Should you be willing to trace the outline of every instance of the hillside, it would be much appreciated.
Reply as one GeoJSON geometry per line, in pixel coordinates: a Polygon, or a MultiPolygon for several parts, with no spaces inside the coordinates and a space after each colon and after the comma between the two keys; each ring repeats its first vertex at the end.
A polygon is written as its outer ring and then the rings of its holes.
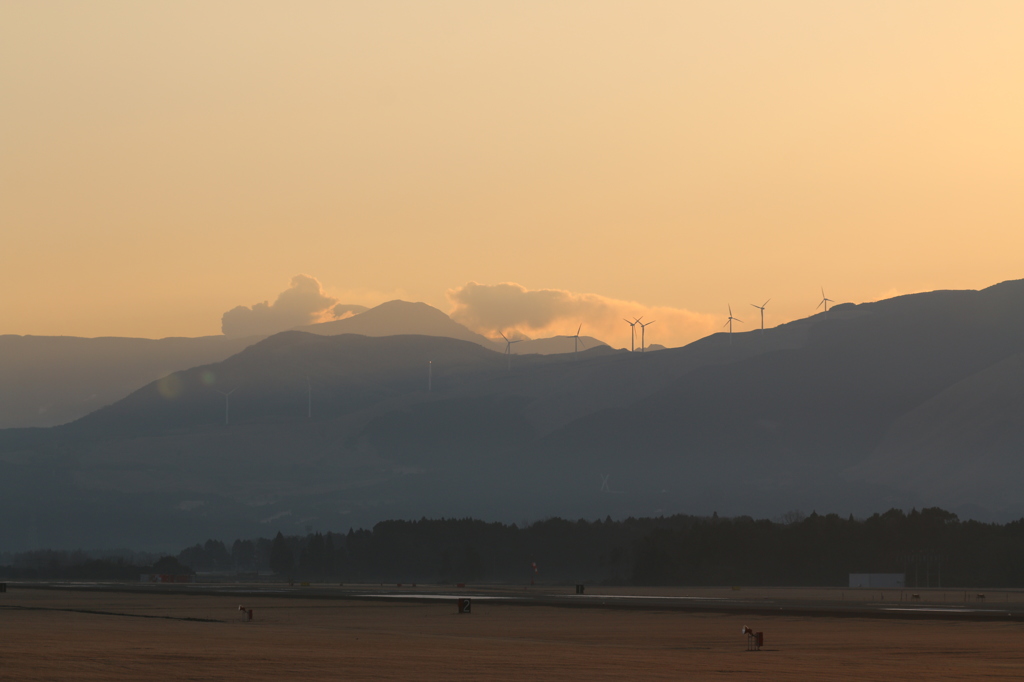
{"type": "MultiPolygon", "coordinates": [[[[115,337],[93,338],[0,335],[0,428],[46,427],[68,423],[123,398],[133,391],[170,373],[224,360],[264,337],[213,336],[194,338],[168,338],[159,340],[115,337]]],[[[338,307],[357,314],[352,317],[302,328],[313,333],[331,335],[352,333],[375,337],[405,334],[415,334],[463,339],[488,348],[498,348],[494,343],[456,323],[442,312],[425,304],[393,301],[368,310],[362,306],[348,305],[338,307]]]]}
{"type": "Polygon", "coordinates": [[[778,515],[791,510],[864,514],[895,506],[942,506],[969,517],[1004,519],[1024,514],[1017,492],[1024,480],[1018,453],[1024,448],[1024,319],[1014,313],[1024,307],[1024,282],[1014,281],[979,291],[939,291],[859,305],[850,304],[766,331],[713,335],[685,347],[641,354],[598,346],[577,354],[506,356],[472,342],[432,336],[323,336],[293,331],[269,337],[224,361],[176,373],[74,423],[54,429],[0,431],[0,512],[7,520],[0,546],[17,549],[45,537],[48,543],[121,544],[192,542],[198,537],[370,525],[382,519],[469,515],[512,522],[554,515],[572,518],[682,513],[778,515]],[[225,392],[231,391],[229,424],[225,426],[225,392]]]}
{"type": "Polygon", "coordinates": [[[53,426],[71,421],[122,398],[138,388],[169,373],[222,360],[238,352],[259,338],[216,337],[148,339],[108,337],[94,338],[2,335],[0,339],[0,428],[53,426]]]}
{"type": "MultiPolygon", "coordinates": [[[[523,339],[513,344],[511,349],[513,354],[539,354],[544,355],[576,352],[577,348],[572,337],[560,336],[556,337],[533,339],[523,339]]],[[[609,346],[604,342],[593,337],[582,335],[580,339],[579,351],[600,346],[609,346]]],[[[499,339],[497,343],[504,349],[504,341],[499,339]]]]}

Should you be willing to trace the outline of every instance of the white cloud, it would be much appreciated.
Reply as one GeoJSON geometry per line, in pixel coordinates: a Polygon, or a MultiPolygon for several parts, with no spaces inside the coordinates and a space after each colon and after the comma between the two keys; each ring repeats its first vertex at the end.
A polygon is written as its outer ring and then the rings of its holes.
{"type": "MultiPolygon", "coordinates": [[[[447,296],[453,307],[450,314],[453,319],[482,334],[496,336],[498,332],[523,334],[534,337],[573,333],[582,322],[584,335],[596,337],[616,347],[630,347],[630,329],[624,320],[640,317],[657,323],[646,330],[646,342],[671,346],[683,345],[715,331],[716,320],[714,316],[667,306],[648,306],[638,302],[615,299],[596,294],[580,293],[554,289],[531,290],[513,282],[489,285],[472,282],[448,291],[447,296]]],[[[640,341],[638,328],[637,348],[640,341]]]]}
{"type": "Polygon", "coordinates": [[[339,318],[335,313],[334,308],[338,303],[337,299],[325,294],[319,281],[310,275],[299,274],[292,278],[290,286],[278,296],[274,304],[266,301],[249,306],[238,306],[224,313],[222,317],[222,332],[226,335],[235,336],[268,335],[303,325],[339,318]]]}

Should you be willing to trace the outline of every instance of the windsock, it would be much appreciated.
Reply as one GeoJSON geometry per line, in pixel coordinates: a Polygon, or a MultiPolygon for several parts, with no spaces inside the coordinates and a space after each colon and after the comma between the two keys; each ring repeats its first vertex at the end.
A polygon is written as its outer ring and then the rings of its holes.
{"type": "Polygon", "coordinates": [[[531,565],[533,569],[535,574],[536,574],[540,573],[538,571],[537,564],[534,562],[532,562],[531,565]]]}

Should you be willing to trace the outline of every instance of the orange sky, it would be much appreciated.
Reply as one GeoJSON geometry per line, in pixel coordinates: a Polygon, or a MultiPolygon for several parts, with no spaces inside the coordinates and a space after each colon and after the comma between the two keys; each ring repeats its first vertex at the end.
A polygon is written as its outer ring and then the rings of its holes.
{"type": "Polygon", "coordinates": [[[768,325],[813,313],[821,284],[836,301],[859,301],[932,288],[977,288],[1024,275],[1024,2],[1002,2],[600,2],[114,2],[64,3],[8,0],[0,12],[0,333],[158,336],[216,334],[225,310],[276,298],[300,272],[312,275],[338,301],[371,305],[397,296],[453,310],[452,293],[470,282],[564,292],[565,299],[607,303],[571,308],[548,329],[571,334],[578,318],[599,337],[626,308],[671,320],[648,330],[648,341],[680,345],[724,322],[728,303],[751,325],[757,313],[749,305],[771,297],[768,325]]]}

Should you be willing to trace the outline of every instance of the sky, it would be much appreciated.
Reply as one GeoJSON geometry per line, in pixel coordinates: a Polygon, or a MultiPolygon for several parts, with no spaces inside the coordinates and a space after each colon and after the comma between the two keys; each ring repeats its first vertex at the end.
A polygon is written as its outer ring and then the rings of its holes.
{"type": "Polygon", "coordinates": [[[1018,1],[642,2],[254,2],[56,2],[7,0],[0,5],[0,334],[163,337],[220,334],[226,311],[315,299],[305,319],[331,319],[334,304],[374,305],[395,298],[426,302],[483,332],[588,333],[622,347],[630,341],[624,317],[654,319],[647,341],[677,346],[721,328],[729,305],[749,329],[767,298],[767,326],[813,314],[823,289],[835,302],[860,302],[931,289],[979,288],[1024,275],[1024,4],[1018,1]]]}

